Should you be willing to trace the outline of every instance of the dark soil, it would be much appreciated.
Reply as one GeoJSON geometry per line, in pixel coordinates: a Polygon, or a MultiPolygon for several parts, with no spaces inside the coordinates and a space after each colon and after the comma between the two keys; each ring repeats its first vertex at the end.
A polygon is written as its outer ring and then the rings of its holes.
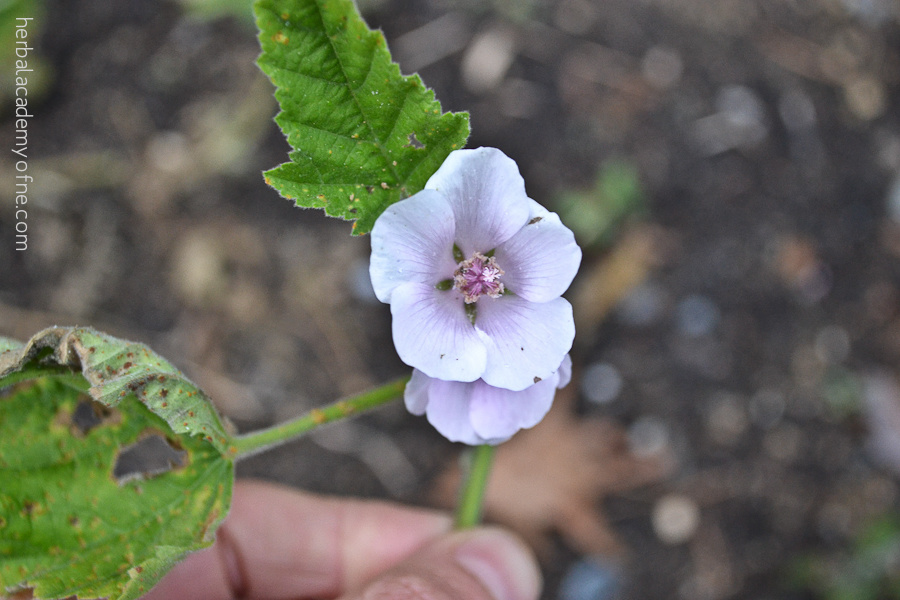
{"type": "MultiPolygon", "coordinates": [[[[404,72],[416,69],[448,110],[470,110],[473,133],[468,146],[497,146],[518,161],[531,196],[561,214],[604,199],[591,191],[598,173],[614,162],[636,170],[642,208],[603,243],[587,244],[579,288],[636,228],[645,228],[657,249],[650,271],[609,314],[598,314],[580,330],[575,352],[582,418],[608,417],[628,431],[637,451],[649,444],[675,456],[675,469],[664,481],[597,502],[628,550],[612,567],[595,567],[560,540],[546,569],[548,598],[708,599],[812,599],[830,579],[792,576],[808,558],[831,574],[849,573],[854,541],[872,522],[898,512],[899,432],[900,391],[900,8],[891,0],[619,0],[589,1],[373,0],[363,4],[368,23],[382,28],[404,72]],[[599,583],[613,583],[616,591],[590,593],[599,583]]],[[[285,161],[288,147],[275,125],[271,87],[254,65],[258,47],[250,18],[186,16],[184,2],[46,1],[46,16],[34,25],[44,82],[30,91],[29,250],[14,252],[14,155],[0,159],[0,334],[24,339],[52,324],[81,324],[149,344],[203,386],[242,430],[260,427],[404,373],[390,342],[389,311],[366,290],[368,239],[350,237],[348,224],[294,208],[264,184],[260,172],[285,161]]],[[[239,475],[273,479],[321,492],[422,502],[432,479],[459,451],[397,405],[240,464],[239,475]]],[[[878,554],[869,571],[900,577],[896,560],[878,554]]],[[[15,130],[8,104],[2,130],[15,130]]]]}

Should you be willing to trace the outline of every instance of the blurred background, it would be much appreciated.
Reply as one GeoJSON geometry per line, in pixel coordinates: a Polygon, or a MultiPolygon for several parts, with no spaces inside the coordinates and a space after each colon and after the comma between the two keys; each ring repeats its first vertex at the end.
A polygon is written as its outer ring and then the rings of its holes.
{"type": "MultiPolygon", "coordinates": [[[[576,313],[575,378],[543,423],[501,447],[488,499],[488,519],[516,529],[538,550],[551,599],[868,600],[900,597],[900,7],[892,0],[368,0],[360,7],[370,26],[382,28],[403,73],[418,72],[448,110],[471,111],[471,146],[497,146],[519,162],[530,196],[562,215],[586,251],[581,273],[568,294],[576,313]]],[[[25,339],[49,325],[85,325],[148,344],[202,386],[241,430],[263,427],[407,372],[392,349],[388,306],[377,303],[367,282],[368,238],[351,238],[349,224],[294,208],[265,185],[260,172],[287,160],[288,146],[272,120],[277,110],[270,84],[254,64],[259,51],[248,2],[241,0],[0,0],[3,139],[13,141],[13,18],[30,16],[29,81],[28,250],[14,251],[14,153],[0,151],[0,335],[25,339]]],[[[239,464],[238,475],[276,480],[318,492],[384,498],[432,506],[453,505],[459,450],[397,404],[239,464]]]]}

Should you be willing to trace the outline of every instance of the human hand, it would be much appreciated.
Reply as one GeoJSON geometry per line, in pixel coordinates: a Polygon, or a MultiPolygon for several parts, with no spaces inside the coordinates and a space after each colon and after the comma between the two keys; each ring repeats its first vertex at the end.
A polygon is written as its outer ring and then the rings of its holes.
{"type": "Polygon", "coordinates": [[[326,498],[263,482],[237,482],[229,515],[218,531],[215,545],[192,555],[167,574],[143,600],[198,600],[315,598],[433,600],[537,600],[541,585],[540,573],[529,550],[513,536],[499,529],[481,528],[459,532],[451,531],[451,520],[446,515],[422,509],[403,507],[384,502],[326,498]]]}

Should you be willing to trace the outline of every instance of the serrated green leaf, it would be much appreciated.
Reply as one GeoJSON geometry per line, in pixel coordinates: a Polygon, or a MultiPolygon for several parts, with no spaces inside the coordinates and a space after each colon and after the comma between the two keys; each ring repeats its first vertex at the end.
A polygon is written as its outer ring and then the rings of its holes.
{"type": "Polygon", "coordinates": [[[229,510],[233,481],[232,438],[206,397],[171,365],[142,345],[121,341],[89,329],[55,328],[43,331],[23,346],[0,338],[0,387],[8,390],[0,399],[0,594],[30,588],[35,598],[138,598],[186,554],[212,544],[215,531],[229,510]],[[177,465],[149,473],[116,473],[117,460],[134,444],[155,436],[183,454],[177,465]],[[24,373],[33,381],[20,382],[24,373]]]}
{"type": "Polygon", "coordinates": [[[88,328],[73,328],[55,327],[40,332],[25,344],[0,353],[0,389],[24,378],[29,379],[46,374],[58,374],[64,371],[80,374],[89,384],[88,392],[93,399],[113,408],[129,394],[135,395],[152,411],[164,419],[176,434],[187,434],[201,437],[214,446],[221,454],[230,456],[234,453],[230,447],[231,436],[208,397],[176,368],[144,345],[119,339],[88,328]]]}
{"type": "Polygon", "coordinates": [[[282,110],[276,118],[293,149],[290,161],[265,173],[267,183],[300,206],[324,208],[329,215],[355,221],[353,233],[366,234],[387,206],[421,190],[450,152],[463,147],[469,134],[468,113],[442,113],[440,104],[417,75],[403,77],[390,55],[382,32],[369,30],[350,0],[259,0],[255,6],[262,52],[258,64],[276,86],[275,96],[282,110]]]}

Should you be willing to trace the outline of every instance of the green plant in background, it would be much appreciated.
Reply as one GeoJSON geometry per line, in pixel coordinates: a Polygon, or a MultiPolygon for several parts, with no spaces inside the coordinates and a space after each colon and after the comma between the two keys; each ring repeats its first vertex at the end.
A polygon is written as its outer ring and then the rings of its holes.
{"type": "Polygon", "coordinates": [[[179,0],[186,13],[195,18],[203,20],[211,20],[223,17],[232,17],[250,26],[253,24],[252,13],[249,9],[251,3],[250,0],[179,0]]]}
{"type": "Polygon", "coordinates": [[[820,384],[821,394],[826,406],[832,414],[839,418],[843,418],[859,414],[863,406],[863,386],[859,376],[847,368],[839,366],[832,366],[825,373],[820,384]]]}
{"type": "Polygon", "coordinates": [[[621,230],[622,226],[630,220],[639,218],[646,212],[646,199],[640,183],[638,169],[632,162],[622,159],[608,161],[599,168],[593,188],[585,190],[568,190],[561,193],[557,201],[557,205],[564,220],[570,224],[580,244],[585,247],[610,245],[621,230]]]}
{"type": "Polygon", "coordinates": [[[12,99],[15,91],[17,60],[25,61],[26,70],[18,74],[28,79],[28,102],[32,105],[45,94],[49,87],[52,70],[46,62],[39,56],[37,46],[45,11],[45,6],[43,0],[0,0],[0,102],[2,106],[14,106],[12,99]],[[17,18],[30,18],[27,29],[28,37],[24,39],[16,37],[17,18]],[[16,48],[24,46],[16,42],[27,42],[28,51],[17,55],[16,48]]]}
{"type": "Polygon", "coordinates": [[[801,558],[791,567],[791,578],[795,586],[813,590],[822,600],[900,600],[900,515],[889,514],[873,522],[863,529],[848,553],[839,558],[812,555],[801,558]]]}

